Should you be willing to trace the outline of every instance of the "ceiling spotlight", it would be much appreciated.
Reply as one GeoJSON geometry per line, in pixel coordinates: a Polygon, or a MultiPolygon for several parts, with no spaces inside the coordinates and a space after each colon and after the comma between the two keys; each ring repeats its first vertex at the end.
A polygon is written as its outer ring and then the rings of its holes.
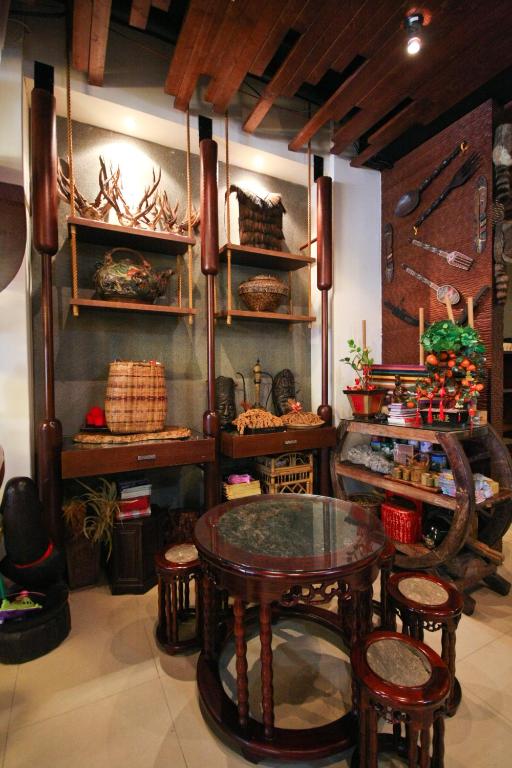
{"type": "Polygon", "coordinates": [[[420,50],[422,46],[422,38],[421,34],[424,23],[424,17],[422,13],[416,12],[412,12],[404,18],[404,25],[407,35],[407,53],[410,55],[416,55],[420,50]]]}

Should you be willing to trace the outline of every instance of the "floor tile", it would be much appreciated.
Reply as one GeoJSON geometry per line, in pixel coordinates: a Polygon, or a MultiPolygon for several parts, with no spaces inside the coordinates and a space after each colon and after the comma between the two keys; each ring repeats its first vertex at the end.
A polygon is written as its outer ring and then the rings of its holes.
{"type": "Polygon", "coordinates": [[[512,635],[501,635],[498,639],[464,659],[457,667],[457,675],[465,692],[470,692],[489,706],[510,722],[512,728],[512,689],[510,683],[512,679],[512,635]]]}
{"type": "Polygon", "coordinates": [[[42,768],[132,768],[186,768],[160,682],[157,679],[49,719],[14,731],[9,734],[6,750],[4,768],[25,768],[30,765],[42,768]]]}
{"type": "Polygon", "coordinates": [[[2,762],[8,729],[18,670],[18,665],[0,665],[0,766],[2,766],[2,762]]]}
{"type": "Polygon", "coordinates": [[[158,674],[138,603],[132,596],[114,597],[100,588],[71,594],[72,630],[68,638],[53,653],[20,666],[11,719],[11,728],[16,728],[48,718],[156,678],[158,674]]]}

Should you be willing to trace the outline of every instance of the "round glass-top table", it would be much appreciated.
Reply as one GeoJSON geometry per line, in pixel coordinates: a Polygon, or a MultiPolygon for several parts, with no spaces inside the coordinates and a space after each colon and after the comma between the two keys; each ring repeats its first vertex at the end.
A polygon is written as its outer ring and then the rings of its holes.
{"type": "Polygon", "coordinates": [[[203,568],[203,649],[198,662],[198,685],[203,709],[220,729],[237,743],[249,759],[316,759],[343,751],[353,743],[357,731],[352,713],[324,726],[299,730],[274,727],[272,644],[271,622],[281,615],[297,614],[318,622],[342,635],[349,647],[371,630],[372,602],[372,584],[379,572],[379,559],[386,541],[379,519],[357,505],[331,498],[309,495],[279,494],[257,496],[226,503],[213,508],[199,519],[195,528],[195,541],[203,568]],[[256,615],[259,621],[262,703],[262,722],[255,720],[249,713],[246,626],[256,615]],[[222,686],[218,664],[222,643],[234,635],[236,660],[236,703],[229,699],[222,686]],[[218,615],[219,594],[227,592],[233,600],[233,619],[218,615]],[[337,603],[336,611],[321,607],[335,599],[337,603]],[[248,603],[257,605],[256,609],[247,610],[248,603]]]}

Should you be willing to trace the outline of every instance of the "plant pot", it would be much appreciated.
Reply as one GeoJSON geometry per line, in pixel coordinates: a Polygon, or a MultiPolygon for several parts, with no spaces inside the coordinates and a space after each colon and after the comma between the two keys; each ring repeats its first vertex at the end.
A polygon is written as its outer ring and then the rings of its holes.
{"type": "Polygon", "coordinates": [[[343,391],[348,397],[352,411],[354,417],[369,419],[376,415],[380,412],[384,399],[387,393],[387,389],[359,390],[344,389],[343,391]]]}
{"type": "Polygon", "coordinates": [[[65,546],[68,581],[69,589],[76,589],[96,584],[99,578],[100,570],[101,548],[99,543],[93,543],[82,535],[75,538],[71,538],[67,540],[65,546]]]}

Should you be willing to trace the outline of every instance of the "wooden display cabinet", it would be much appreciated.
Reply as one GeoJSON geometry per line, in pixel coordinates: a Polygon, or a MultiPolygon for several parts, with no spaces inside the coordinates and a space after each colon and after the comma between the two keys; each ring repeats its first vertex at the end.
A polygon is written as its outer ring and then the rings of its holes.
{"type": "MultiPolygon", "coordinates": [[[[452,572],[458,569],[459,575],[452,580],[460,590],[466,592],[475,587],[482,581],[489,587],[502,594],[508,594],[511,584],[497,574],[497,567],[503,560],[501,554],[502,538],[512,521],[512,461],[505,445],[490,425],[444,431],[425,428],[403,427],[345,419],[338,425],[338,442],[331,459],[331,474],[334,492],[339,498],[346,498],[344,479],[348,478],[407,497],[449,510],[452,514],[452,522],[449,532],[438,547],[429,550],[423,543],[405,544],[394,542],[397,552],[395,563],[400,568],[409,570],[420,569],[436,569],[444,565],[452,572]],[[446,454],[453,472],[457,493],[452,497],[403,483],[346,460],[343,454],[349,434],[421,440],[439,444],[446,454]],[[501,492],[479,504],[475,503],[473,475],[476,466],[479,471],[483,461],[490,464],[492,476],[499,482],[501,492]],[[464,546],[467,553],[456,564],[456,559],[464,546]]],[[[465,613],[474,611],[474,600],[465,593],[465,613]]]]}
{"type": "Polygon", "coordinates": [[[112,594],[143,594],[156,585],[157,581],[154,558],[156,552],[164,546],[163,524],[164,514],[160,509],[153,505],[151,516],[114,522],[112,553],[108,566],[108,572],[112,594]]]}

